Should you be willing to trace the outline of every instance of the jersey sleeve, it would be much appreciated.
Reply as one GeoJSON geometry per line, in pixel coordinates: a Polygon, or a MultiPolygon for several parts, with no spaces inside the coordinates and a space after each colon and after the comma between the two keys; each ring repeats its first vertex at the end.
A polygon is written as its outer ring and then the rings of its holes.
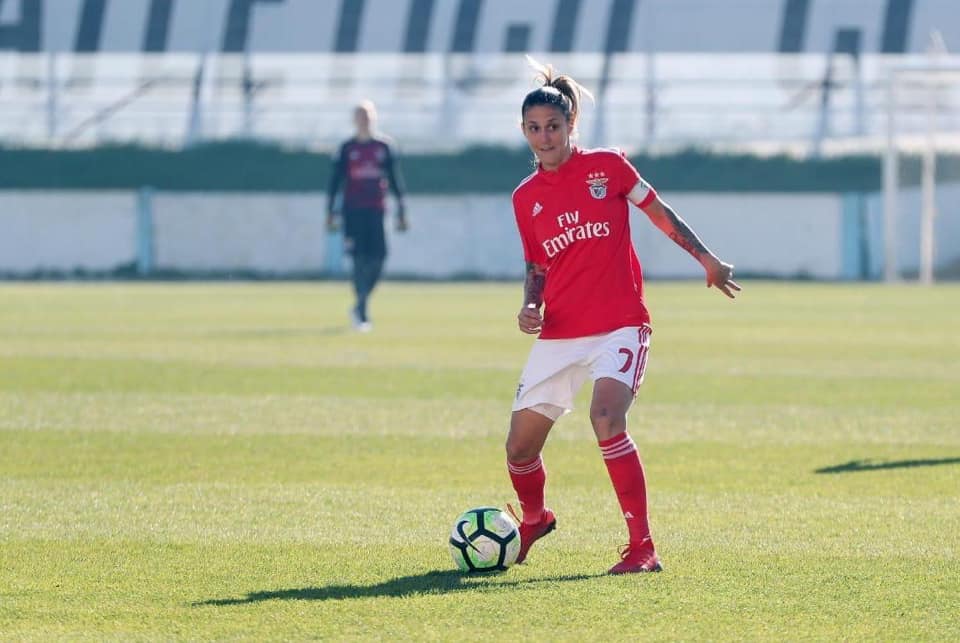
{"type": "Polygon", "coordinates": [[[347,143],[343,143],[338,150],[336,156],[332,158],[330,177],[328,185],[327,195],[328,199],[328,212],[334,211],[336,197],[345,176],[346,155],[347,143]]]}
{"type": "Polygon", "coordinates": [[[536,243],[533,231],[531,216],[531,207],[523,207],[525,202],[518,193],[513,196],[513,205],[515,218],[522,245],[525,261],[528,263],[533,263],[541,266],[546,265],[547,258],[540,245],[536,243]]]}
{"type": "Polygon", "coordinates": [[[642,208],[648,205],[656,198],[657,194],[653,187],[642,177],[621,149],[619,156],[617,173],[621,194],[626,197],[637,206],[642,208]]]}
{"type": "Polygon", "coordinates": [[[385,163],[384,163],[388,184],[397,199],[402,200],[405,192],[405,187],[402,174],[399,169],[396,155],[392,146],[388,143],[384,142],[385,163]]]}

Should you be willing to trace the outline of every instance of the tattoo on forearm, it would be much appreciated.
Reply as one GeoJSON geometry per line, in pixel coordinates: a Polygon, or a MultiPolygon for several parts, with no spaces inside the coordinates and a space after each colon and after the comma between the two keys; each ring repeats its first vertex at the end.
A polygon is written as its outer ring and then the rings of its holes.
{"type": "Polygon", "coordinates": [[[670,207],[665,205],[664,208],[668,215],[670,227],[668,234],[669,238],[695,258],[699,260],[701,256],[709,252],[702,242],[684,220],[679,217],[670,207]]]}
{"type": "Polygon", "coordinates": [[[532,263],[528,263],[526,267],[526,275],[524,287],[524,305],[530,304],[534,304],[538,306],[542,303],[543,292],[545,283],[545,273],[541,267],[532,263]]]}

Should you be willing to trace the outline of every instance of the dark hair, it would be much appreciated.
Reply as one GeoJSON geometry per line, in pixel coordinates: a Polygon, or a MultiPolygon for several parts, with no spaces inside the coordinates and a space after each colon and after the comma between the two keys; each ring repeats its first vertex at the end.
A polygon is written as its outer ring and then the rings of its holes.
{"type": "Polygon", "coordinates": [[[541,83],[540,87],[530,92],[525,96],[521,109],[522,119],[530,107],[541,105],[550,105],[559,109],[570,124],[575,126],[580,110],[581,97],[585,94],[592,99],[592,94],[578,83],[572,77],[565,75],[555,75],[555,71],[552,65],[542,65],[528,55],[528,62],[537,72],[537,81],[541,83]]]}

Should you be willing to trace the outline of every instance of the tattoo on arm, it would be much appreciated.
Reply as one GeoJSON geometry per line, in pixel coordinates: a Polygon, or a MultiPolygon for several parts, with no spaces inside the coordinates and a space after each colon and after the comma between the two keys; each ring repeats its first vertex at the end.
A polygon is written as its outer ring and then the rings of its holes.
{"type": "Polygon", "coordinates": [[[536,264],[528,262],[526,266],[526,276],[524,286],[524,305],[530,304],[534,304],[539,307],[543,300],[543,292],[545,284],[545,273],[542,267],[536,264]]]}
{"type": "Polygon", "coordinates": [[[667,215],[667,228],[665,231],[670,239],[698,260],[704,255],[710,253],[705,246],[695,233],[683,219],[678,216],[672,208],[665,204],[662,205],[667,215]]]}

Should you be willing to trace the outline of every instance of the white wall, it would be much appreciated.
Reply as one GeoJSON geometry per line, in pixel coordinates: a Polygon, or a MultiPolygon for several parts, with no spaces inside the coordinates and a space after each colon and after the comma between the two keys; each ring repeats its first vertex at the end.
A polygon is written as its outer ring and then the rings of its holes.
{"type": "MultiPolygon", "coordinates": [[[[348,267],[336,239],[330,239],[324,228],[326,196],[322,193],[277,194],[199,193],[161,193],[152,196],[153,260],[156,270],[207,273],[251,272],[277,275],[320,274],[334,267],[348,267]]],[[[736,264],[737,272],[787,277],[842,278],[844,274],[844,216],[841,194],[710,193],[668,193],[663,196],[719,256],[736,264]]],[[[136,263],[138,257],[137,216],[138,200],[135,192],[56,192],[0,191],[0,275],[25,275],[41,271],[109,271],[136,263]]],[[[522,274],[523,259],[508,195],[408,196],[410,232],[396,234],[390,211],[388,275],[436,278],[475,276],[519,278],[522,274]]],[[[632,235],[648,277],[700,277],[700,267],[635,210],[632,235]]],[[[938,191],[937,267],[960,260],[960,185],[942,186],[938,191]]],[[[919,261],[916,189],[901,193],[900,268],[915,271],[919,261]]],[[[871,195],[866,202],[873,265],[882,258],[880,197],[871,195]]]]}
{"type": "MultiPolygon", "coordinates": [[[[936,200],[935,237],[935,267],[960,264],[960,183],[937,185],[936,200]]],[[[919,188],[900,188],[899,195],[897,234],[897,261],[902,270],[915,274],[919,271],[920,261],[922,199],[919,188]]],[[[883,270],[883,194],[877,193],[869,196],[866,205],[874,250],[871,260],[874,274],[879,275],[883,270]]]]}
{"type": "MultiPolygon", "coordinates": [[[[661,195],[691,227],[712,251],[725,260],[734,263],[737,271],[784,276],[808,275],[816,278],[833,279],[840,277],[841,263],[841,198],[834,194],[708,193],[680,193],[661,195]]],[[[702,276],[702,267],[640,215],[633,227],[635,244],[645,271],[651,275],[680,276],[702,276]]]]}
{"type": "Polygon", "coordinates": [[[318,271],[324,266],[324,230],[321,224],[326,196],[314,194],[244,194],[158,193],[153,202],[155,266],[159,269],[194,271],[218,271],[243,270],[274,273],[318,271]]]}
{"type": "Polygon", "coordinates": [[[91,271],[108,271],[136,261],[136,195],[132,192],[65,192],[47,193],[32,191],[0,191],[0,273],[24,274],[39,271],[72,271],[76,269],[91,271]]]}

